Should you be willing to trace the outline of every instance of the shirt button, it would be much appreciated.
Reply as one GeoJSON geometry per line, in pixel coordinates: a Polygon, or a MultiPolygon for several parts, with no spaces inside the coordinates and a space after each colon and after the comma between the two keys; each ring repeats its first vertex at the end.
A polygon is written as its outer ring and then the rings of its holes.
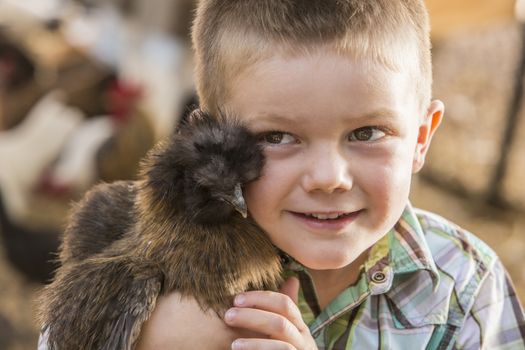
{"type": "Polygon", "coordinates": [[[375,272],[372,276],[372,281],[376,283],[383,283],[386,279],[386,275],[382,272],[375,272]]]}

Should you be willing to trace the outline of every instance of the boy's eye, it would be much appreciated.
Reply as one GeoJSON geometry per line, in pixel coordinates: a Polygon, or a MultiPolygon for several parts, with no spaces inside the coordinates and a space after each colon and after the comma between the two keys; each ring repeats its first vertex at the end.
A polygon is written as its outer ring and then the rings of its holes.
{"type": "Polygon", "coordinates": [[[376,127],[368,126],[366,127],[359,128],[353,131],[349,134],[348,139],[351,141],[374,141],[379,139],[385,136],[385,132],[376,127]]]}
{"type": "Polygon", "coordinates": [[[295,137],[288,133],[276,131],[272,131],[264,134],[261,137],[261,141],[268,144],[278,145],[279,144],[288,144],[295,143],[296,141],[295,137]]]}

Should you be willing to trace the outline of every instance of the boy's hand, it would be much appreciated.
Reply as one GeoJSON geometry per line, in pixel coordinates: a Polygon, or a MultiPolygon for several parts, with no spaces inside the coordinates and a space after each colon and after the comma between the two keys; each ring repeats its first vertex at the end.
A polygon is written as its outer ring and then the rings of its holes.
{"type": "Polygon", "coordinates": [[[232,344],[232,350],[261,350],[265,349],[302,350],[317,350],[315,342],[302,318],[299,310],[296,305],[299,286],[299,281],[293,277],[284,282],[279,293],[266,291],[251,291],[237,295],[234,302],[235,307],[229,309],[225,316],[225,321],[229,326],[245,329],[268,336],[265,338],[236,339],[232,344]]]}

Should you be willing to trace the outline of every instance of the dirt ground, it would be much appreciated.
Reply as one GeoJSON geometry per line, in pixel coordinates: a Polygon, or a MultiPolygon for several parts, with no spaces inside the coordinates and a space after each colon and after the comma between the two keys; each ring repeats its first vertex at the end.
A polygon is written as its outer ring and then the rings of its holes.
{"type": "MultiPolygon", "coordinates": [[[[523,262],[523,251],[525,251],[525,218],[523,213],[504,213],[479,206],[431,184],[422,179],[415,179],[413,187],[412,203],[416,206],[431,210],[452,220],[475,233],[497,251],[514,280],[520,299],[525,303],[525,266],[523,262]]],[[[7,264],[0,249],[0,314],[8,320],[0,318],[0,349],[9,350],[23,350],[36,349],[38,326],[35,322],[34,300],[41,286],[29,283],[7,264]]]]}

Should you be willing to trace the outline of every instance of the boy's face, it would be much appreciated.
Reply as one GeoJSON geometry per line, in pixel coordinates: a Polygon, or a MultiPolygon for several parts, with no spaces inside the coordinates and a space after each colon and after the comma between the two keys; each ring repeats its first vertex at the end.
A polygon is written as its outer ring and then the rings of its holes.
{"type": "Polygon", "coordinates": [[[393,72],[380,65],[366,65],[359,61],[326,52],[292,58],[276,57],[256,64],[240,75],[230,87],[226,110],[232,112],[246,122],[251,130],[260,134],[267,158],[262,177],[245,189],[245,197],[251,214],[258,224],[268,233],[274,244],[307,267],[318,270],[335,269],[348,265],[369,248],[393,227],[407,203],[412,173],[421,167],[431,136],[439,122],[443,108],[441,102],[433,102],[427,112],[421,115],[413,82],[405,71],[393,72]]]}

